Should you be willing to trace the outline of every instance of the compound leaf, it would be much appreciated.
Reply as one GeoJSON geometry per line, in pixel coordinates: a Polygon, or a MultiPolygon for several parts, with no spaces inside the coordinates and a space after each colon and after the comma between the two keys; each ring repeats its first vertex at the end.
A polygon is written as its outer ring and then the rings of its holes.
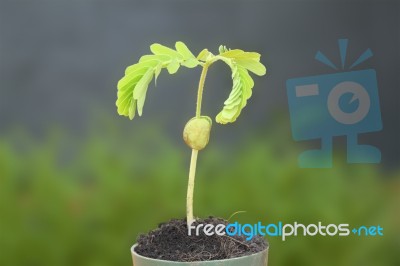
{"type": "Polygon", "coordinates": [[[251,97],[254,82],[248,71],[260,76],[266,75],[266,68],[260,61],[260,53],[248,52],[238,49],[231,50],[224,46],[219,46],[219,55],[214,55],[206,49],[202,50],[196,58],[193,54],[183,42],[176,42],[175,46],[175,50],[157,43],[150,45],[151,54],[142,56],[138,63],[126,68],[124,77],[118,83],[118,98],[116,102],[118,109],[118,113],[133,119],[137,111],[140,117],[142,114],[148,87],[154,77],[155,83],[163,68],[167,70],[169,74],[173,74],[177,72],[181,66],[192,68],[205,63],[210,64],[218,60],[225,62],[231,68],[233,85],[227,100],[224,102],[224,106],[220,113],[216,116],[216,122],[224,124],[234,122],[240,114],[242,109],[246,106],[247,100],[251,97]]]}
{"type": "Polygon", "coordinates": [[[225,124],[234,122],[240,114],[242,109],[246,106],[248,100],[252,94],[252,89],[254,86],[254,81],[247,71],[250,71],[257,75],[265,75],[266,69],[264,65],[259,62],[260,58],[260,54],[253,52],[247,52],[238,49],[230,50],[223,46],[219,47],[220,54],[216,58],[223,61],[231,68],[233,85],[232,90],[224,104],[222,111],[217,115],[216,120],[218,123],[225,124]]]}
{"type": "Polygon", "coordinates": [[[140,117],[142,114],[148,87],[153,78],[155,79],[155,83],[163,68],[167,69],[168,73],[173,74],[177,72],[181,65],[190,68],[196,67],[200,63],[183,42],[178,42],[175,44],[176,50],[170,48],[157,43],[151,45],[150,48],[152,54],[142,56],[139,60],[139,62],[126,68],[124,77],[122,77],[117,86],[118,90],[116,104],[119,115],[128,116],[131,120],[135,117],[136,109],[140,117]]]}

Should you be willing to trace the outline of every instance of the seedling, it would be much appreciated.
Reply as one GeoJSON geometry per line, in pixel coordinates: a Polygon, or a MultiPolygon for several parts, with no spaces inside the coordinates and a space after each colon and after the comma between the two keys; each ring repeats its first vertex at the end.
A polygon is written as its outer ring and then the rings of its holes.
{"type": "Polygon", "coordinates": [[[189,120],[184,128],[183,135],[184,140],[188,146],[192,149],[187,194],[186,212],[188,226],[195,220],[193,214],[193,197],[197,157],[199,151],[205,148],[208,143],[212,124],[211,117],[201,115],[201,109],[203,90],[208,69],[214,63],[218,61],[222,61],[228,65],[232,72],[233,87],[228,99],[224,102],[224,106],[222,110],[216,117],[216,122],[223,124],[235,122],[242,110],[246,105],[247,101],[251,96],[254,82],[248,71],[260,76],[265,75],[266,71],[265,67],[260,61],[260,54],[253,52],[247,52],[237,49],[228,49],[224,46],[219,46],[219,52],[216,56],[206,49],[202,50],[196,58],[183,42],[176,42],[174,50],[160,44],[152,44],[150,47],[152,54],[142,56],[137,64],[129,66],[125,71],[125,75],[118,83],[118,98],[116,102],[119,114],[128,117],[132,120],[137,112],[141,117],[146,97],[146,93],[150,83],[154,77],[155,83],[162,69],[167,69],[169,74],[175,74],[181,66],[189,68],[202,67],[201,77],[198,86],[196,113],[195,117],[189,120]]]}

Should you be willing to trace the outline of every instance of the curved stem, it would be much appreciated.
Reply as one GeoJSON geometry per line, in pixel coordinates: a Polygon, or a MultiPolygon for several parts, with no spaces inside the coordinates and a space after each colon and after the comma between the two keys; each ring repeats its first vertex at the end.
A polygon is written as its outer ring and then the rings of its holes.
{"type": "Polygon", "coordinates": [[[199,83],[198,90],[197,98],[196,113],[196,117],[200,117],[201,113],[201,108],[203,91],[209,65],[210,64],[206,62],[203,67],[199,83]]]}
{"type": "MultiPolygon", "coordinates": [[[[189,172],[189,176],[187,193],[186,210],[187,218],[187,222],[188,228],[194,220],[193,209],[193,199],[194,191],[195,177],[197,160],[198,154],[198,150],[192,149],[191,160],[189,172]]],[[[201,117],[201,110],[202,98],[205,81],[207,74],[208,68],[210,64],[206,62],[203,66],[199,83],[198,88],[197,98],[196,113],[196,117],[201,117]]]]}

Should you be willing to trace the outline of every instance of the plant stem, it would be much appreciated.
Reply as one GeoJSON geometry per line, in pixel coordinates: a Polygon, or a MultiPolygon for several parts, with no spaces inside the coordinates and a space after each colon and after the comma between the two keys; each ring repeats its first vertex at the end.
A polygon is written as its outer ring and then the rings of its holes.
{"type": "Polygon", "coordinates": [[[197,100],[196,111],[196,117],[200,117],[201,113],[202,96],[203,94],[204,85],[207,74],[209,63],[206,62],[204,65],[202,70],[198,88],[197,100]]]}
{"type": "Polygon", "coordinates": [[[193,214],[193,198],[194,190],[195,178],[196,166],[197,162],[198,150],[192,149],[191,161],[190,165],[189,176],[188,186],[187,195],[187,222],[188,226],[195,220],[193,214]]]}
{"type": "MultiPolygon", "coordinates": [[[[187,221],[188,229],[190,224],[194,221],[193,208],[193,199],[195,179],[197,159],[198,155],[198,150],[192,148],[191,160],[189,172],[189,176],[187,194],[186,212],[187,214],[187,221]]],[[[198,119],[201,115],[201,110],[202,98],[205,81],[207,74],[208,68],[210,64],[206,62],[203,66],[200,79],[199,81],[197,97],[196,116],[198,119]]]]}

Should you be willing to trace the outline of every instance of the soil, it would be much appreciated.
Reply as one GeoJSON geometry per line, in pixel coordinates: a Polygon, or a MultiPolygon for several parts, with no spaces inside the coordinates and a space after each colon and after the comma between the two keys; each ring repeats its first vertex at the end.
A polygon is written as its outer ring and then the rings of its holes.
{"type": "MultiPolygon", "coordinates": [[[[140,235],[137,241],[138,245],[134,250],[139,254],[146,257],[163,260],[185,262],[219,260],[226,259],[250,255],[265,250],[268,245],[264,238],[258,235],[247,241],[245,236],[219,236],[215,234],[207,237],[201,229],[199,237],[194,235],[195,229],[190,237],[188,234],[186,219],[172,219],[170,222],[160,224],[158,228],[146,234],[140,235]]],[[[192,225],[201,224],[223,224],[228,225],[227,221],[219,218],[209,217],[210,218],[196,220],[192,225]]]]}

